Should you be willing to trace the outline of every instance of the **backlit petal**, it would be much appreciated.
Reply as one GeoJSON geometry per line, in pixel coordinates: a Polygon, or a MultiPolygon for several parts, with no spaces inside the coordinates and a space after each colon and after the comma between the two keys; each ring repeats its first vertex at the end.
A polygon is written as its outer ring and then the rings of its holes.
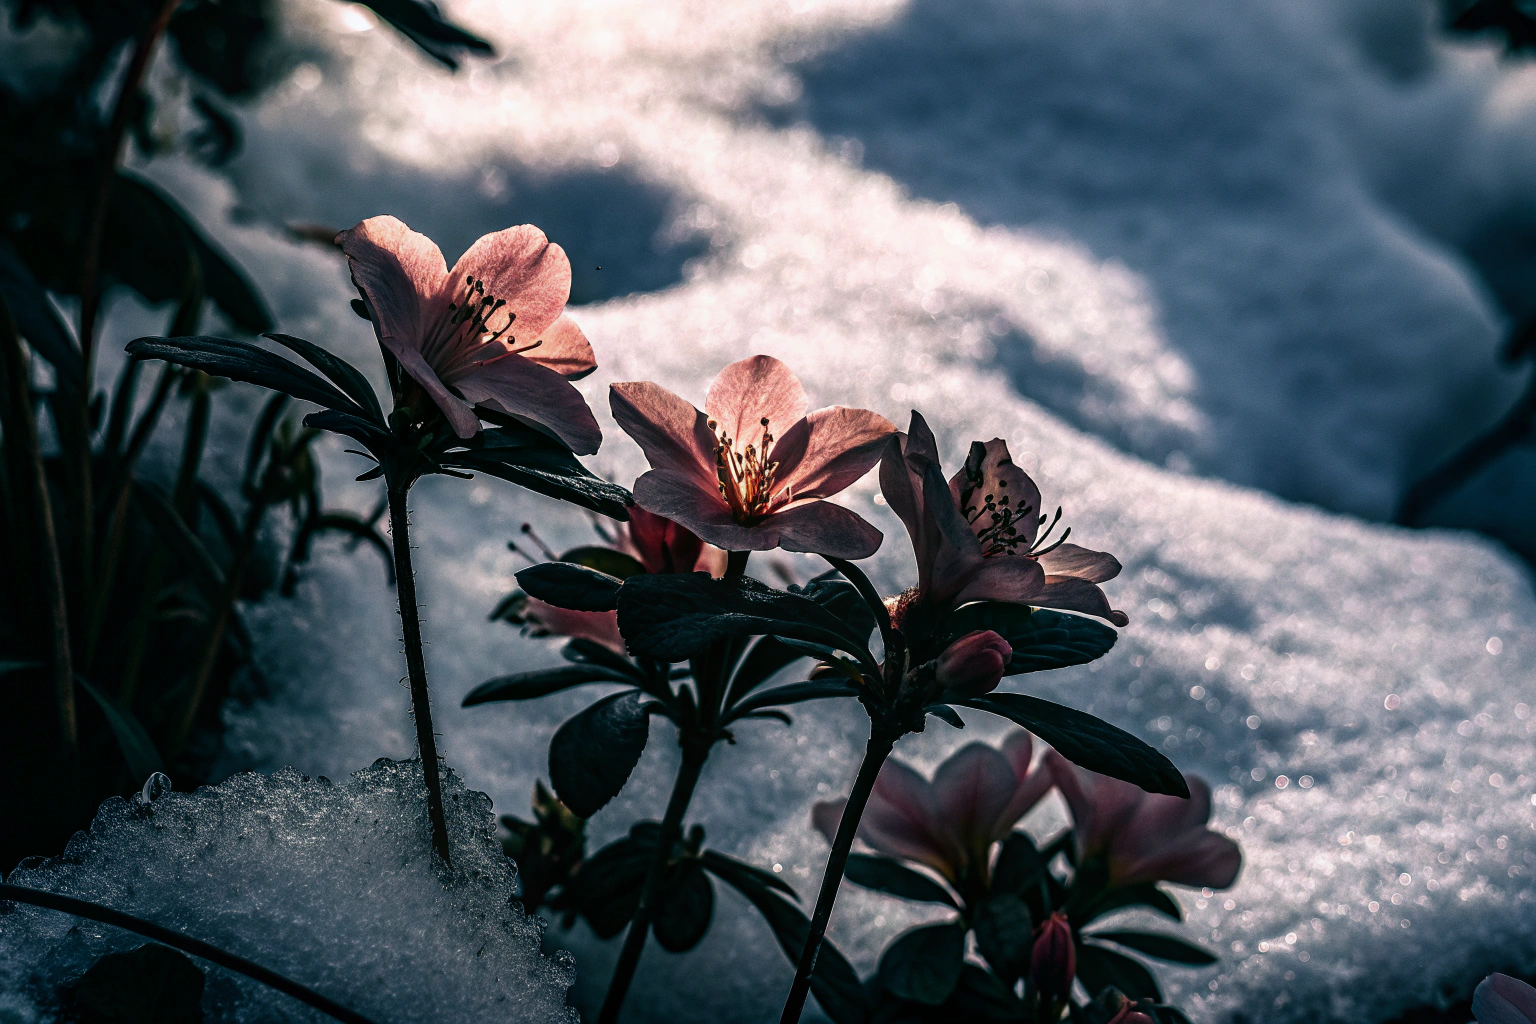
{"type": "Polygon", "coordinates": [[[993,837],[994,826],[1013,794],[1017,779],[1006,757],[996,749],[984,743],[976,742],[967,745],[940,764],[934,776],[933,791],[938,805],[942,810],[942,824],[946,837],[973,859],[984,858],[993,837]]]}
{"type": "MultiPolygon", "coordinates": [[[[524,357],[535,363],[548,367],[568,379],[577,379],[591,372],[597,365],[591,346],[581,329],[570,316],[563,314],[538,337],[539,345],[523,352],[524,357]]],[[[522,348],[525,342],[519,341],[517,347],[522,348]]]]}
{"type": "MultiPolygon", "coordinates": [[[[1079,611],[1103,618],[1118,626],[1128,625],[1128,617],[1124,612],[1112,609],[1105,594],[1096,584],[1072,576],[1047,576],[1038,594],[1027,602],[1038,606],[1071,611],[1079,611]]],[[[1033,560],[1021,558],[1006,561],[1028,562],[1033,560]]]]}
{"type": "MultiPolygon", "coordinates": [[[[1018,536],[1022,538],[1021,551],[1033,544],[1039,530],[1041,510],[1041,495],[1034,481],[1012,461],[1005,440],[995,438],[982,445],[973,445],[965,464],[950,481],[951,492],[960,508],[972,507],[979,508],[990,494],[1001,507],[1006,496],[1006,507],[1012,509],[1020,517],[1016,521],[1018,536]]],[[[975,516],[974,528],[983,528],[990,525],[989,517],[975,516]]]]}
{"type": "MultiPolygon", "coordinates": [[[[879,530],[852,511],[827,501],[810,501],[773,513],[763,522],[762,527],[771,527],[777,535],[777,545],[787,551],[808,552],[852,560],[868,557],[878,549],[883,539],[879,530]]],[[[706,536],[713,543],[720,543],[706,536]]]]}
{"type": "Polygon", "coordinates": [[[1508,976],[1496,973],[1483,980],[1475,990],[1472,1003],[1472,1011],[1478,1024],[1536,1024],[1536,988],[1508,976]]]}
{"type": "Polygon", "coordinates": [[[737,449],[742,450],[748,444],[759,444],[764,429],[760,420],[769,419],[769,431],[780,437],[805,416],[809,402],[798,379],[784,362],[769,356],[758,355],[732,363],[724,368],[710,386],[706,399],[705,411],[734,442],[737,449]]]}
{"type": "MultiPolygon", "coordinates": [[[[639,444],[653,469],[670,471],[694,481],[697,487],[719,494],[714,455],[715,441],[704,414],[680,397],[652,382],[620,382],[610,386],[610,408],[620,427],[639,444]]],[[[651,509],[665,516],[665,511],[651,509]]]]}
{"type": "Polygon", "coordinates": [[[371,217],[336,237],[347,259],[353,281],[362,293],[379,337],[395,354],[406,348],[419,351],[445,313],[445,300],[440,297],[448,272],[440,249],[428,238],[391,216],[371,217]]]}
{"type": "Polygon", "coordinates": [[[981,559],[975,564],[959,594],[952,600],[955,606],[972,601],[987,600],[1024,604],[1037,604],[1039,596],[1045,585],[1045,574],[1036,561],[1026,557],[999,556],[981,559]]]}
{"type": "Polygon", "coordinates": [[[1049,576],[1068,576],[1080,578],[1095,584],[1108,581],[1118,575],[1122,567],[1118,560],[1108,553],[1095,551],[1070,543],[1064,543],[1040,556],[1038,561],[1049,576]]]}
{"type": "MultiPolygon", "coordinates": [[[[459,259],[449,274],[448,291],[456,302],[469,275],[483,281],[484,292],[506,302],[503,312],[516,313],[509,332],[519,347],[539,339],[561,314],[569,298],[571,277],[569,260],[561,247],[549,241],[541,228],[524,224],[482,236],[459,259]]],[[[489,320],[494,330],[505,322],[501,314],[489,320]]]]}
{"type": "Polygon", "coordinates": [[[701,486],[695,476],[668,469],[656,469],[643,474],[635,483],[633,490],[636,504],[647,511],[681,524],[700,537],[721,547],[728,546],[721,540],[740,540],[735,532],[744,530],[732,518],[729,508],[717,490],[712,492],[701,486]]]}
{"type": "Polygon", "coordinates": [[[770,454],[779,467],[774,476],[775,494],[782,494],[786,489],[793,499],[829,497],[838,493],[865,475],[878,462],[886,438],[895,432],[894,424],[872,411],[839,406],[818,410],[798,421],[779,437],[770,454]]]}
{"type": "Polygon", "coordinates": [[[380,340],[400,362],[402,369],[418,383],[444,414],[457,436],[464,439],[472,438],[480,429],[480,420],[468,404],[450,392],[416,349],[387,337],[380,340]]]}
{"type": "Polygon", "coordinates": [[[583,396],[575,387],[554,371],[516,355],[507,355],[484,364],[468,367],[446,382],[457,388],[471,405],[485,404],[506,413],[548,428],[577,454],[594,454],[601,443],[601,431],[583,396]]]}

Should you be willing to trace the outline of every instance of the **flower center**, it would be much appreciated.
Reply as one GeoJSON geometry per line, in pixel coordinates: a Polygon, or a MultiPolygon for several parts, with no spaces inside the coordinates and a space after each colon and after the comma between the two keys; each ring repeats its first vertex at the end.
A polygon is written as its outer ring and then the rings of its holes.
{"type": "MultiPolygon", "coordinates": [[[[983,480],[978,480],[975,485],[962,495],[962,512],[980,542],[984,557],[1019,555],[1038,557],[1055,549],[1065,542],[1070,534],[1070,526],[1053,542],[1047,544],[1048,538],[1060,521],[1063,509],[1058,508],[1048,527],[1026,546],[1026,536],[1020,534],[1019,527],[1027,523],[1036,511],[1029,505],[1013,506],[1006,490],[1008,480],[999,478],[994,488],[975,504],[965,504],[983,490],[983,480]]],[[[1034,526],[1045,524],[1047,516],[1040,515],[1034,526]]]]}
{"type": "Polygon", "coordinates": [[[771,422],[765,417],[759,421],[763,431],[757,444],[749,443],[739,451],[735,442],[713,418],[707,422],[717,439],[715,452],[720,493],[729,506],[736,521],[745,525],[753,525],[766,515],[772,493],[773,475],[779,463],[768,460],[775,439],[769,428],[771,422]]]}
{"type": "Polygon", "coordinates": [[[488,345],[501,341],[505,334],[506,351],[497,353],[492,359],[527,351],[542,345],[542,339],[520,348],[515,348],[515,338],[507,334],[516,318],[516,312],[506,309],[506,322],[494,331],[489,322],[506,307],[506,301],[491,294],[485,288],[483,279],[477,279],[471,275],[466,275],[466,282],[460,302],[449,302],[449,325],[452,329],[451,337],[455,340],[468,340],[488,345]]]}

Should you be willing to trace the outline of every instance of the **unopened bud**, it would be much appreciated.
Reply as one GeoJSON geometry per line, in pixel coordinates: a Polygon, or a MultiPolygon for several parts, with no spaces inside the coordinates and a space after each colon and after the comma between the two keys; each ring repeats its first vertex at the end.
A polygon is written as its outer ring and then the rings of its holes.
{"type": "Polygon", "coordinates": [[[997,687],[1012,653],[1011,645],[1000,635],[991,631],[977,631],[965,635],[950,644],[938,658],[936,677],[939,684],[969,696],[978,696],[989,692],[997,687]]]}
{"type": "Polygon", "coordinates": [[[1041,995],[1048,999],[1062,998],[1070,993],[1076,970],[1076,956],[1072,930],[1065,913],[1057,911],[1036,929],[1031,954],[1030,975],[1041,995]]]}

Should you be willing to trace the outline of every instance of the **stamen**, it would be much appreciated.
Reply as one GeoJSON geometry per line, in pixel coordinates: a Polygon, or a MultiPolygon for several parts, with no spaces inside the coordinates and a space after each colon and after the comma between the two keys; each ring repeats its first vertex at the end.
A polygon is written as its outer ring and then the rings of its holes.
{"type": "Polygon", "coordinates": [[[713,418],[707,421],[710,430],[715,433],[717,441],[715,454],[720,492],[738,522],[749,526],[761,520],[767,513],[773,494],[773,477],[778,465],[769,458],[775,439],[769,428],[769,419],[765,417],[759,421],[763,429],[758,443],[749,443],[739,451],[735,442],[713,418]]]}
{"type": "Polygon", "coordinates": [[[521,528],[521,532],[528,537],[538,548],[548,561],[559,561],[558,556],[542,539],[534,530],[531,523],[525,522],[521,528]]]}

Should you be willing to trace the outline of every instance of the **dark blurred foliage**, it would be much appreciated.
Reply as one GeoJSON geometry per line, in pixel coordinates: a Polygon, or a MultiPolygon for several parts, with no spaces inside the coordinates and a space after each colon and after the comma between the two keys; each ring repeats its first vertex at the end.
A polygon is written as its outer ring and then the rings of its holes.
{"type": "Polygon", "coordinates": [[[1528,0],[1445,0],[1446,28],[1455,33],[1494,33],[1502,36],[1509,52],[1514,53],[1536,49],[1536,4],[1528,0]]]}
{"type": "MultiPolygon", "coordinates": [[[[238,677],[259,688],[237,606],[277,585],[292,594],[315,537],[337,532],[353,543],[390,551],[372,517],[324,509],[312,446],[317,432],[299,427],[279,395],[250,424],[244,474],[237,495],[221,495],[202,476],[217,380],[199,372],[129,360],[110,389],[98,389],[91,340],[95,300],[123,287],[151,304],[172,303],[170,334],[194,334],[210,300],[237,330],[257,333],[273,326],[265,304],[248,278],[168,193],[118,164],[130,144],[145,158],[174,149],[214,165],[231,158],[241,144],[233,107],[280,79],[298,59],[285,48],[277,0],[2,0],[0,12],[19,33],[45,18],[67,27],[61,52],[29,51],[29,69],[0,81],[0,378],[0,768],[7,781],[0,804],[0,873],[25,856],[55,854],[105,797],[137,788],[151,772],[167,769],[183,787],[209,781],[222,703],[238,677]],[[144,73],[159,47],[177,85],[166,91],[192,115],[193,128],[170,136],[156,129],[155,102],[144,73]],[[261,542],[269,511],[286,507],[293,520],[287,558],[270,557],[261,542]],[[82,298],[79,331],[66,324],[50,295],[82,298]],[[164,413],[175,405],[184,412],[180,442],[156,435],[164,413]],[[170,456],[172,471],[148,472],[141,457],[152,445],[170,456]]],[[[488,43],[444,21],[434,5],[416,0],[381,0],[368,6],[450,69],[463,53],[489,53],[488,43]]]]}

